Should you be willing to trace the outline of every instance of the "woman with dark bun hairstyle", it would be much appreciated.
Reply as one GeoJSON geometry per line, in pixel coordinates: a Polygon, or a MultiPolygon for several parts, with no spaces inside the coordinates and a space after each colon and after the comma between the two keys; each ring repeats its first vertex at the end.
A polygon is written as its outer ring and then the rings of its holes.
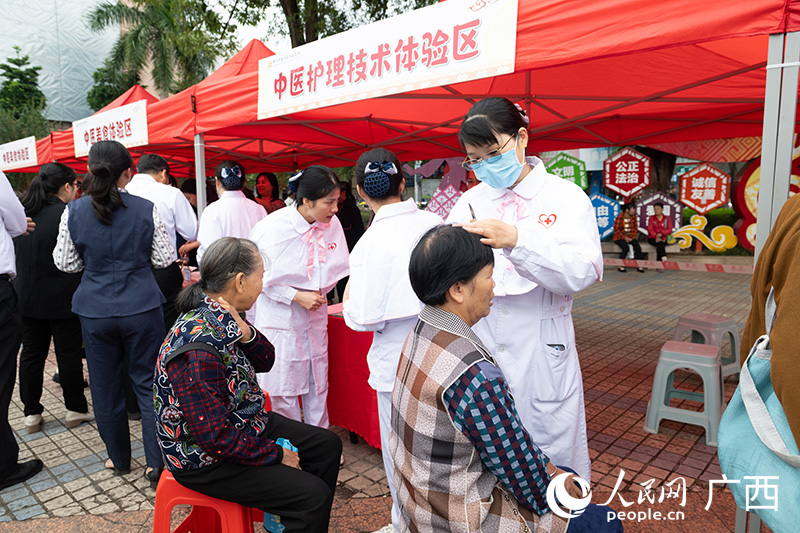
{"type": "Polygon", "coordinates": [[[246,181],[245,170],[239,162],[229,160],[219,164],[214,172],[216,189],[219,199],[205,208],[200,219],[197,239],[200,243],[197,253],[197,261],[200,262],[205,251],[212,243],[223,237],[247,238],[254,225],[266,216],[267,212],[263,206],[254,201],[247,198],[242,190],[246,181]]]}
{"type": "Polygon", "coordinates": [[[21,200],[27,214],[36,224],[36,232],[14,238],[16,254],[17,276],[13,282],[19,296],[19,303],[22,319],[22,348],[19,367],[20,397],[24,405],[25,425],[28,433],[39,432],[43,419],[43,407],[41,401],[44,366],[53,338],[66,411],[65,426],[71,428],[95,419],[89,411],[83,388],[82,342],[80,321],[71,308],[72,297],[81,280],[81,274],[67,274],[57,269],[53,261],[52,252],[56,244],[60,219],[66,205],[74,200],[78,191],[77,176],[74,170],[60,163],[50,163],[42,166],[39,174],[34,178],[21,200]]]}
{"type": "Polygon", "coordinates": [[[255,326],[267,336],[276,348],[276,364],[270,373],[257,375],[260,385],[270,394],[273,410],[293,420],[301,420],[300,401],[301,396],[305,422],[323,428],[329,425],[327,408],[328,372],[327,302],[325,295],[339,280],[348,274],[348,250],[341,224],[336,216],[340,182],[330,167],[312,166],[290,178],[290,186],[296,190],[296,205],[276,211],[255,225],[250,237],[265,257],[264,289],[257,302],[255,326]]]}
{"type": "MultiPolygon", "coordinates": [[[[399,161],[393,153],[383,148],[376,148],[361,154],[355,166],[358,192],[375,214],[371,225],[355,246],[350,256],[350,279],[345,294],[343,314],[347,324],[353,331],[376,331],[367,358],[370,371],[369,384],[377,392],[382,456],[392,499],[397,502],[394,482],[394,464],[389,445],[392,392],[401,351],[406,338],[414,327],[422,305],[411,287],[408,270],[412,250],[421,236],[431,228],[443,222],[435,213],[419,210],[413,198],[402,201],[405,178],[399,161]]],[[[396,503],[392,508],[392,523],[397,530],[401,530],[400,512],[396,503]]]]}
{"type": "Polygon", "coordinates": [[[131,179],[133,162],[128,150],[117,141],[99,141],[91,147],[88,157],[88,167],[91,177],[85,196],[69,204],[62,215],[53,257],[57,268],[65,272],[83,272],[82,280],[73,297],[72,309],[80,318],[97,425],[109,457],[106,467],[124,475],[131,469],[131,446],[122,382],[125,363],[142,414],[142,433],[146,462],[145,477],[155,487],[163,467],[154,425],[153,376],[158,349],[165,337],[162,306],[165,300],[156,282],[151,267],[164,268],[174,261],[174,253],[166,227],[156,208],[150,201],[127,193],[124,188],[131,179]]]}
{"type": "Polygon", "coordinates": [[[508,380],[521,420],[536,442],[555,463],[572,468],[585,480],[591,480],[581,372],[571,315],[573,294],[602,279],[603,262],[594,210],[586,194],[574,184],[548,172],[540,159],[524,155],[530,139],[527,126],[528,120],[521,108],[505,98],[494,97],[482,100],[473,105],[463,120],[458,138],[466,153],[464,168],[474,171],[480,184],[466,191],[459,199],[448,217],[448,222],[463,224],[466,230],[481,236],[481,242],[494,248],[495,264],[493,276],[496,283],[494,302],[491,312],[473,327],[484,342],[508,380]]]}

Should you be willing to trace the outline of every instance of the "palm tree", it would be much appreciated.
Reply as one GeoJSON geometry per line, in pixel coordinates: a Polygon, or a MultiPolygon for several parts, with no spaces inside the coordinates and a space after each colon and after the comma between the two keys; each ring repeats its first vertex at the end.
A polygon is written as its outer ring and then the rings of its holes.
{"type": "Polygon", "coordinates": [[[148,61],[152,61],[154,86],[157,90],[165,94],[177,92],[202,80],[213,67],[215,59],[229,47],[229,43],[221,43],[211,37],[211,32],[219,31],[221,24],[216,14],[210,10],[203,9],[196,3],[183,0],[134,0],[128,5],[118,2],[106,2],[96,7],[88,16],[91,30],[99,31],[108,27],[122,27],[124,31],[113,48],[110,58],[112,63],[124,71],[140,73],[148,66],[148,61]]]}

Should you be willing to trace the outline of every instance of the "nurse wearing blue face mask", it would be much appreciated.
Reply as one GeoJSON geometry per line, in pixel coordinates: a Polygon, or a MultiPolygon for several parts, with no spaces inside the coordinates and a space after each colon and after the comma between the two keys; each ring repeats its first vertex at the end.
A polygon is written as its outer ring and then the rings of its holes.
{"type": "Polygon", "coordinates": [[[467,154],[463,166],[473,171],[481,183],[463,194],[449,215],[447,222],[463,224],[466,230],[482,236],[482,241],[495,249],[495,295],[490,314],[472,327],[495,358],[513,394],[520,418],[537,445],[557,464],[570,467],[586,480],[591,481],[586,430],[582,379],[571,316],[572,295],[602,278],[602,256],[598,231],[592,206],[586,194],[574,184],[549,173],[538,157],[524,157],[528,142],[527,119],[519,108],[505,98],[488,98],[475,103],[464,119],[458,137],[467,154]]]}

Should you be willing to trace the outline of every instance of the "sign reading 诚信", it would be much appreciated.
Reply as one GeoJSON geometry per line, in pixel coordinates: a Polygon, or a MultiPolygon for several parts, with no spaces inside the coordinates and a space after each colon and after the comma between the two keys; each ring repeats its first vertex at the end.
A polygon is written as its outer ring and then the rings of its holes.
{"type": "Polygon", "coordinates": [[[258,118],[263,119],[337,104],[506,74],[514,72],[518,2],[514,0],[443,2],[315,41],[282,54],[262,59],[259,63],[258,118]]]}
{"type": "Polygon", "coordinates": [[[34,136],[24,138],[0,145],[0,170],[6,171],[28,167],[37,165],[37,159],[36,140],[34,136]]]}
{"type": "Polygon", "coordinates": [[[129,148],[148,144],[147,101],[142,100],[93,115],[73,123],[73,139],[76,158],[87,156],[92,145],[101,140],[115,140],[129,148]]]}

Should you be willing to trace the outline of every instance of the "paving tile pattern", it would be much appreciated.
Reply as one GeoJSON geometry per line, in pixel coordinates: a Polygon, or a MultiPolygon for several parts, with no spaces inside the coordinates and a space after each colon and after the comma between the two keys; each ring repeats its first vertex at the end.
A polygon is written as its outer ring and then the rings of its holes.
{"type": "MultiPolygon", "coordinates": [[[[573,316],[584,381],[593,491],[611,493],[624,469],[624,476],[618,487],[629,500],[642,490],[641,484],[653,479],[656,486],[680,476],[685,479],[693,502],[706,501],[709,480],[721,476],[715,448],[706,446],[703,428],[664,420],[655,436],[643,431],[644,418],[660,347],[671,337],[679,315],[692,312],[709,312],[733,317],[742,329],[749,310],[749,276],[742,275],[667,271],[663,273],[607,270],[603,283],[598,283],[576,296],[573,316]]],[[[93,422],[68,431],[62,422],[65,414],[60,387],[48,379],[56,367],[52,352],[46,366],[45,390],[42,401],[45,408],[43,432],[26,435],[22,407],[15,390],[10,412],[10,423],[17,432],[21,459],[37,456],[45,462],[45,470],[26,483],[0,491],[0,522],[74,516],[68,524],[79,524],[82,515],[127,515],[128,525],[143,524],[137,517],[151,515],[155,492],[142,477],[144,464],[139,422],[130,422],[133,445],[133,469],[130,475],[116,476],[103,468],[104,447],[93,422]]],[[[390,502],[380,452],[362,442],[352,443],[346,430],[332,427],[343,440],[346,463],[340,472],[331,531],[370,531],[388,523],[390,502]]],[[[676,373],[675,385],[689,390],[702,390],[701,378],[689,372],[676,373]]],[[[730,528],[713,528],[702,531],[733,531],[731,508],[722,513],[730,528]]],[[[700,403],[673,399],[673,406],[700,410],[700,403]]],[[[725,397],[727,402],[736,387],[735,376],[726,378],[725,397]]],[[[670,531],[674,529],[633,528],[626,524],[626,531],[670,531]]],[[[722,493],[720,497],[730,506],[730,493],[722,493]]]]}

